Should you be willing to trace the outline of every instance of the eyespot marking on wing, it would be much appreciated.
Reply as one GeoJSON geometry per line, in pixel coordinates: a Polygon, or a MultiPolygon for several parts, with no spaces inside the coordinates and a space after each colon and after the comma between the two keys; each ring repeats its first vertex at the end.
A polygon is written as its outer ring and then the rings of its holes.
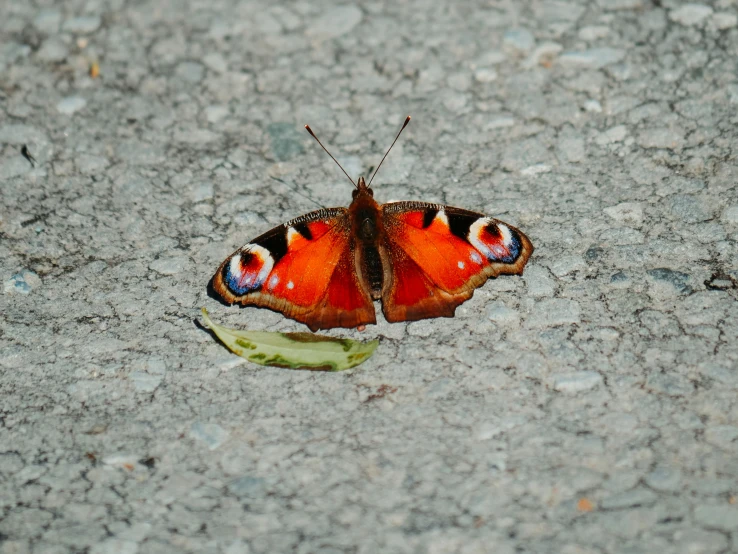
{"type": "Polygon", "coordinates": [[[517,259],[522,248],[520,240],[512,230],[506,225],[502,223],[496,223],[490,218],[480,218],[469,227],[468,240],[474,247],[485,255],[489,261],[493,262],[512,263],[517,259]]]}
{"type": "Polygon", "coordinates": [[[224,281],[229,289],[236,295],[242,295],[260,288],[273,268],[274,260],[267,249],[255,244],[248,244],[238,253],[234,255],[224,267],[224,281]]]}

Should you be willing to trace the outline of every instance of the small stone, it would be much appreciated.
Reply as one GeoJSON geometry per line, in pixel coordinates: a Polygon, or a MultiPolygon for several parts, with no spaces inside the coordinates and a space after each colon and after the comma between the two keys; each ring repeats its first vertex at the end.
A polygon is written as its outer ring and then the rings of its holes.
{"type": "Polygon", "coordinates": [[[262,478],[247,476],[243,476],[230,482],[227,486],[229,492],[237,497],[241,497],[245,496],[250,497],[258,497],[263,496],[266,488],[266,481],[262,478]]]}
{"type": "Polygon", "coordinates": [[[568,393],[575,393],[595,388],[603,382],[602,376],[598,373],[593,371],[582,371],[574,373],[562,375],[554,377],[553,386],[555,391],[568,393]]]}
{"type": "Polygon", "coordinates": [[[251,550],[249,545],[245,540],[239,539],[233,542],[225,549],[224,554],[251,554],[251,550]]]}
{"type": "Polygon", "coordinates": [[[580,29],[578,34],[580,39],[587,41],[592,41],[604,38],[608,36],[610,32],[610,28],[608,26],[601,25],[597,26],[587,26],[580,29]]]}
{"type": "Polygon", "coordinates": [[[601,48],[595,48],[584,51],[576,51],[566,52],[559,57],[559,63],[567,67],[584,68],[592,68],[597,69],[622,61],[626,54],[625,50],[605,47],[601,48]]]}
{"type": "Polygon", "coordinates": [[[676,291],[685,294],[687,294],[692,291],[691,287],[688,285],[689,279],[689,275],[684,273],[667,268],[655,268],[657,269],[648,270],[647,274],[656,281],[671,285],[676,291]]]}
{"type": "Polygon", "coordinates": [[[495,301],[486,306],[486,314],[488,319],[502,325],[518,325],[520,317],[518,312],[508,307],[501,301],[495,301]]]}
{"type": "Polygon", "coordinates": [[[657,127],[643,130],[638,137],[638,144],[644,148],[679,149],[684,145],[684,134],[681,130],[664,127],[657,127]]]}
{"type": "Polygon", "coordinates": [[[351,5],[344,5],[331,8],[326,11],[318,18],[308,25],[306,33],[310,38],[318,40],[326,40],[338,37],[351,32],[361,21],[362,17],[362,12],[358,7],[351,5]]]}
{"type": "Polygon", "coordinates": [[[532,176],[536,175],[551,172],[552,168],[549,164],[536,164],[525,168],[521,170],[521,174],[527,176],[532,176]]]}
{"type": "Polygon", "coordinates": [[[498,75],[494,69],[490,68],[481,68],[476,70],[474,74],[474,78],[477,82],[484,83],[488,83],[492,82],[496,80],[498,75]]]}
{"type": "Polygon", "coordinates": [[[558,298],[547,298],[540,301],[534,305],[531,315],[527,321],[528,326],[535,328],[542,328],[554,326],[579,323],[580,319],[581,308],[578,302],[573,300],[558,298]]]}
{"type": "Polygon", "coordinates": [[[563,50],[563,46],[561,44],[554,42],[544,42],[535,48],[528,57],[524,65],[527,68],[532,68],[539,65],[550,66],[558,54],[563,50]]]}
{"type": "Polygon", "coordinates": [[[721,219],[725,222],[731,224],[738,224],[738,205],[734,206],[730,206],[726,208],[723,212],[721,219]]]}
{"type": "Polygon", "coordinates": [[[206,444],[206,445],[211,451],[216,449],[228,440],[230,434],[218,424],[210,423],[204,423],[197,421],[191,425],[190,433],[190,437],[206,444]]]}
{"type": "Polygon", "coordinates": [[[584,109],[588,112],[597,113],[601,113],[603,110],[602,106],[599,101],[593,99],[589,99],[584,104],[584,109]]]}
{"type": "Polygon", "coordinates": [[[67,115],[71,115],[85,107],[87,101],[81,97],[73,96],[71,97],[67,97],[61,100],[57,105],[57,110],[61,113],[67,115]]]}
{"type": "Polygon", "coordinates": [[[712,504],[700,505],[695,508],[694,515],[696,521],[702,526],[708,529],[714,529],[728,533],[738,530],[738,505],[732,505],[724,503],[722,504],[712,504]]]}
{"type": "Polygon", "coordinates": [[[713,13],[713,9],[709,6],[702,4],[685,4],[677,9],[670,11],[669,16],[670,19],[675,22],[685,26],[692,26],[701,23],[702,21],[713,13]]]}
{"type": "Polygon", "coordinates": [[[606,208],[603,210],[606,215],[618,222],[635,226],[640,226],[643,222],[643,208],[640,203],[630,202],[625,202],[617,205],[606,208]]]}
{"type": "Polygon", "coordinates": [[[558,145],[558,149],[561,155],[566,161],[576,163],[583,162],[586,158],[586,149],[584,140],[579,137],[568,137],[560,140],[558,145]]]}
{"type": "Polygon", "coordinates": [[[304,150],[302,144],[303,137],[296,129],[292,123],[277,122],[267,125],[267,130],[271,137],[271,141],[272,149],[276,158],[281,161],[285,161],[303,153],[304,150]]]}
{"type": "Polygon", "coordinates": [[[66,59],[69,53],[67,46],[58,38],[53,37],[44,41],[36,54],[37,58],[43,62],[54,63],[60,62],[66,59]]]}
{"type": "Polygon", "coordinates": [[[50,35],[57,32],[61,23],[62,15],[60,11],[55,9],[41,9],[33,20],[33,24],[35,28],[43,33],[50,35]]]}
{"type": "Polygon", "coordinates": [[[550,263],[549,268],[556,277],[562,277],[571,273],[585,269],[587,265],[581,256],[575,255],[565,255],[563,256],[557,257],[550,263]]]}
{"type": "Polygon", "coordinates": [[[712,532],[701,529],[679,529],[674,534],[673,539],[673,543],[676,548],[675,554],[715,554],[728,551],[728,540],[725,535],[719,532],[712,532]]]}
{"type": "Polygon", "coordinates": [[[146,372],[139,371],[135,371],[129,374],[129,377],[133,383],[137,391],[149,393],[155,391],[161,383],[163,376],[156,374],[150,374],[146,372]]]}
{"type": "Polygon", "coordinates": [[[523,28],[517,28],[515,29],[511,29],[505,32],[503,38],[503,48],[507,51],[514,54],[525,54],[532,50],[535,44],[535,40],[531,32],[523,28]]]}
{"type": "Polygon", "coordinates": [[[682,375],[665,372],[657,372],[649,375],[644,386],[646,390],[656,393],[672,397],[682,397],[687,396],[693,392],[694,388],[691,381],[682,375]]]}
{"type": "Polygon", "coordinates": [[[665,492],[677,492],[682,490],[682,476],[681,472],[678,468],[664,467],[658,467],[645,477],[645,483],[654,490],[665,492]]]}
{"type": "Polygon", "coordinates": [[[733,28],[738,25],[738,15],[733,13],[725,12],[718,12],[713,15],[712,20],[712,24],[719,30],[725,30],[733,28]]]}
{"type": "Polygon", "coordinates": [[[172,275],[180,273],[190,264],[190,260],[186,257],[180,256],[174,256],[170,257],[163,257],[153,261],[149,264],[149,268],[163,275],[172,275]]]}
{"type": "Polygon", "coordinates": [[[212,106],[207,106],[204,110],[205,117],[209,123],[217,123],[221,121],[229,115],[229,109],[227,106],[223,106],[211,105],[212,106]]]}
{"type": "Polygon", "coordinates": [[[219,53],[215,52],[207,55],[202,58],[203,62],[207,68],[217,73],[224,73],[228,70],[228,66],[227,62],[223,56],[219,53]]]}
{"type": "Polygon", "coordinates": [[[729,449],[735,449],[738,445],[738,427],[730,425],[719,425],[708,427],[705,432],[705,438],[707,442],[719,447],[729,449]]]}
{"type": "Polygon", "coordinates": [[[42,283],[37,274],[29,270],[25,269],[13,275],[12,275],[10,279],[4,283],[4,294],[21,294],[26,295],[30,293],[34,288],[38,288],[42,283]]]}
{"type": "Polygon", "coordinates": [[[188,83],[196,84],[202,80],[204,73],[204,67],[200,63],[188,61],[178,64],[175,70],[175,75],[188,83]]]}
{"type": "Polygon", "coordinates": [[[494,129],[512,127],[515,123],[515,119],[511,116],[503,116],[501,117],[496,117],[490,120],[485,126],[485,130],[490,130],[494,129]]]}
{"type": "Polygon", "coordinates": [[[708,212],[702,202],[702,199],[690,194],[679,194],[671,197],[669,202],[671,214],[677,219],[689,223],[698,223],[712,219],[712,213],[708,212]]]}
{"type": "Polygon", "coordinates": [[[69,19],[64,23],[63,28],[66,31],[73,33],[77,33],[84,34],[91,33],[98,29],[101,24],[101,18],[98,16],[82,16],[69,19]]]}
{"type": "Polygon", "coordinates": [[[199,202],[210,199],[214,196],[214,187],[212,182],[203,182],[193,186],[191,195],[193,202],[199,202]]]}
{"type": "Polygon", "coordinates": [[[600,507],[604,509],[617,509],[630,508],[640,506],[647,506],[652,504],[656,501],[658,497],[655,493],[648,489],[642,487],[619,493],[606,498],[601,502],[600,507]]]}
{"type": "Polygon", "coordinates": [[[538,297],[553,296],[555,289],[555,285],[553,280],[551,279],[550,274],[546,268],[538,266],[535,266],[526,268],[523,277],[528,290],[528,294],[534,297],[538,297]]]}
{"type": "Polygon", "coordinates": [[[594,140],[599,145],[603,146],[609,144],[623,141],[628,134],[628,129],[623,125],[619,125],[613,127],[602,133],[594,140]]]}

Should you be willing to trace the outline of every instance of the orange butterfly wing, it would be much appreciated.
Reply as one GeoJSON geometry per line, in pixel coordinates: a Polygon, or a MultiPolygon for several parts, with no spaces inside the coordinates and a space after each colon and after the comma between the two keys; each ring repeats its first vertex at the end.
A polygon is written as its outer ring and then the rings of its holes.
{"type": "Polygon", "coordinates": [[[385,270],[386,282],[383,288],[382,303],[386,319],[391,322],[446,316],[452,317],[458,305],[472,297],[473,291],[489,278],[504,274],[521,274],[533,250],[530,240],[519,230],[502,222],[471,211],[421,202],[398,202],[382,205],[385,232],[384,259],[389,261],[392,270],[385,270]]]}
{"type": "Polygon", "coordinates": [[[267,307],[308,325],[312,331],[340,326],[348,327],[377,322],[370,294],[361,283],[356,270],[356,255],[348,212],[345,208],[332,208],[309,213],[275,228],[240,248],[222,263],[213,279],[213,288],[226,302],[267,307]]]}

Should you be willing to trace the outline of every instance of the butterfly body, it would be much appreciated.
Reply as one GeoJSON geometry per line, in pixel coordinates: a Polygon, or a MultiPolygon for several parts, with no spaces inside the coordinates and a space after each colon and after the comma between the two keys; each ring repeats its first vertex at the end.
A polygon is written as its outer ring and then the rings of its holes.
{"type": "Polygon", "coordinates": [[[489,278],[504,274],[521,274],[533,250],[530,240],[518,229],[479,213],[441,205],[419,202],[377,203],[364,179],[360,178],[350,207],[323,209],[306,214],[268,231],[236,251],[223,262],[213,277],[213,288],[226,302],[267,307],[306,324],[313,330],[337,327],[353,327],[376,322],[373,300],[381,299],[385,318],[391,322],[453,316],[457,306],[472,296],[474,290],[489,278]]]}

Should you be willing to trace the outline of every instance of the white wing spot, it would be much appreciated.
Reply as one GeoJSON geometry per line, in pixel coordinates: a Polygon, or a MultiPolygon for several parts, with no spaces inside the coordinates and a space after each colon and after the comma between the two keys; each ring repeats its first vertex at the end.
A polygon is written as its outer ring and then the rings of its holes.
{"type": "Polygon", "coordinates": [[[294,289],[294,283],[291,281],[289,281],[287,285],[287,288],[291,290],[292,289],[294,289]]]}
{"type": "Polygon", "coordinates": [[[277,285],[279,281],[279,276],[277,275],[273,275],[269,281],[269,287],[270,289],[273,288],[277,285]]]}
{"type": "Polygon", "coordinates": [[[447,227],[449,226],[448,218],[444,210],[440,209],[437,213],[435,217],[435,219],[439,220],[441,222],[447,227]]]}
{"type": "Polygon", "coordinates": [[[459,269],[464,269],[465,265],[463,261],[458,261],[458,265],[459,269]]]}
{"type": "Polygon", "coordinates": [[[471,260],[477,264],[481,264],[482,263],[482,259],[480,255],[476,252],[474,250],[470,255],[471,260]]]}

